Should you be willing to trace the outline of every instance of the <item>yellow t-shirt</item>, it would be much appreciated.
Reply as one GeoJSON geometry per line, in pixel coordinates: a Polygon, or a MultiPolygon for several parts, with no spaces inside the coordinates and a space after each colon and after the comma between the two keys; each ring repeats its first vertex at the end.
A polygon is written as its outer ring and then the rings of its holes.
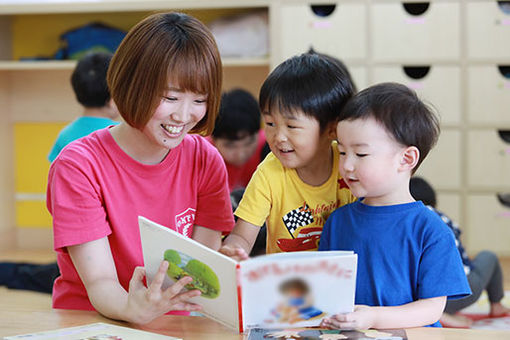
{"type": "Polygon", "coordinates": [[[295,169],[284,168],[278,160],[271,152],[258,167],[251,179],[240,203],[235,212],[236,216],[254,225],[261,226],[266,220],[267,232],[267,253],[272,253],[305,250],[317,250],[321,232],[326,220],[335,209],[356,200],[338,172],[339,152],[334,141],[332,147],[334,153],[332,172],[327,182],[320,186],[312,186],[305,183],[300,179],[295,169]]]}

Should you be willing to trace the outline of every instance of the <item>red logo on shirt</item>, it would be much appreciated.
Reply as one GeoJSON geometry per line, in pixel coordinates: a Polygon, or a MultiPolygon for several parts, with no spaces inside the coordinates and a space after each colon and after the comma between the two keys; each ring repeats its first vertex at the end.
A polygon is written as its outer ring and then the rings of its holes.
{"type": "Polygon", "coordinates": [[[175,216],[175,225],[176,231],[188,237],[191,237],[195,216],[195,212],[196,210],[192,208],[187,209],[181,213],[175,216]]]}

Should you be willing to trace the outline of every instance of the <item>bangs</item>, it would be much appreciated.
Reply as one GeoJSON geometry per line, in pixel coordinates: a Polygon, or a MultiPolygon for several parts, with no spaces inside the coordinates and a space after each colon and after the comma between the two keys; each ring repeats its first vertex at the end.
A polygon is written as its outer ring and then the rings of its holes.
{"type": "Polygon", "coordinates": [[[211,95],[215,86],[217,72],[217,66],[208,58],[204,58],[202,54],[197,50],[196,46],[189,44],[184,51],[182,50],[175,53],[170,61],[167,72],[167,79],[182,90],[206,95],[211,95]]]}

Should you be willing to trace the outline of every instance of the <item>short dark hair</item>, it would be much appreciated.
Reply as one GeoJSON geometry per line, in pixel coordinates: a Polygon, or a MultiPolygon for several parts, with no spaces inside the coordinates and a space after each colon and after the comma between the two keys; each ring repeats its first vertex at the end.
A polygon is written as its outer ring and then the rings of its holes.
{"type": "Polygon", "coordinates": [[[168,86],[168,81],[173,81],[183,90],[208,95],[207,102],[207,113],[189,133],[209,134],[213,131],[220,101],[222,81],[222,65],[220,55],[214,37],[208,28],[196,18],[182,13],[169,12],[152,14],[134,26],[126,35],[114,55],[108,72],[107,79],[112,95],[121,115],[130,126],[140,129],[144,127],[151,118],[160,102],[168,86]]]}
{"type": "Polygon", "coordinates": [[[216,138],[223,138],[231,140],[238,140],[250,135],[256,134],[261,129],[261,117],[258,102],[252,94],[242,89],[235,89],[223,93],[221,99],[219,113],[217,118],[212,136],[216,138]]]}
{"type": "Polygon", "coordinates": [[[346,120],[364,119],[372,117],[377,121],[382,124],[389,134],[399,143],[405,146],[415,146],[420,151],[420,157],[412,173],[414,173],[437,141],[440,131],[439,121],[432,108],[420,100],[415,92],[404,85],[396,83],[381,83],[370,87],[363,90],[354,96],[346,105],[340,115],[339,121],[346,120]]]}
{"type": "Polygon", "coordinates": [[[418,201],[418,200],[422,201],[426,205],[431,206],[435,208],[437,203],[435,190],[433,188],[426,180],[422,178],[417,176],[413,176],[410,180],[410,192],[414,199],[418,201]]]}
{"type": "Polygon", "coordinates": [[[104,52],[88,53],[79,60],[71,75],[71,84],[78,102],[85,107],[90,108],[106,106],[110,98],[110,93],[108,88],[106,79],[108,67],[113,54],[104,52]]]}
{"type": "Polygon", "coordinates": [[[322,133],[328,124],[337,121],[340,112],[349,98],[354,94],[353,87],[350,79],[340,67],[328,57],[315,53],[305,53],[300,55],[289,58],[276,67],[265,80],[260,91],[259,102],[262,113],[266,113],[276,109],[281,113],[292,113],[299,109],[306,115],[317,119],[322,133]]]}

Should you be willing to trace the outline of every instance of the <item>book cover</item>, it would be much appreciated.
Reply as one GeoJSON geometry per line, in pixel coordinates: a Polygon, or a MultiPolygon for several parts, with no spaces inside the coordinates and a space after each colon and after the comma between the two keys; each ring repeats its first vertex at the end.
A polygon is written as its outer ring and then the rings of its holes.
{"type": "Polygon", "coordinates": [[[269,340],[274,339],[315,340],[334,340],[347,339],[372,340],[404,340],[408,339],[405,330],[401,329],[379,330],[369,329],[371,330],[335,330],[316,328],[299,328],[277,329],[265,329],[255,328],[249,330],[249,335],[247,340],[269,340]]]}
{"type": "Polygon", "coordinates": [[[166,259],[170,265],[162,287],[166,288],[184,276],[192,276],[195,280],[185,288],[190,289],[199,289],[203,294],[190,300],[201,305],[203,314],[239,332],[255,327],[272,328],[318,326],[323,317],[342,312],[352,312],[354,305],[354,301],[357,255],[352,252],[341,251],[313,252],[306,251],[265,255],[238,262],[166,227],[162,226],[143,217],[139,217],[139,223],[145,267],[149,284],[156,273],[162,260],[166,259]]]}
{"type": "Polygon", "coordinates": [[[24,339],[37,340],[52,340],[56,339],[69,340],[182,340],[177,338],[139,330],[105,323],[94,323],[75,327],[63,328],[55,330],[4,337],[4,340],[24,339]]]}

